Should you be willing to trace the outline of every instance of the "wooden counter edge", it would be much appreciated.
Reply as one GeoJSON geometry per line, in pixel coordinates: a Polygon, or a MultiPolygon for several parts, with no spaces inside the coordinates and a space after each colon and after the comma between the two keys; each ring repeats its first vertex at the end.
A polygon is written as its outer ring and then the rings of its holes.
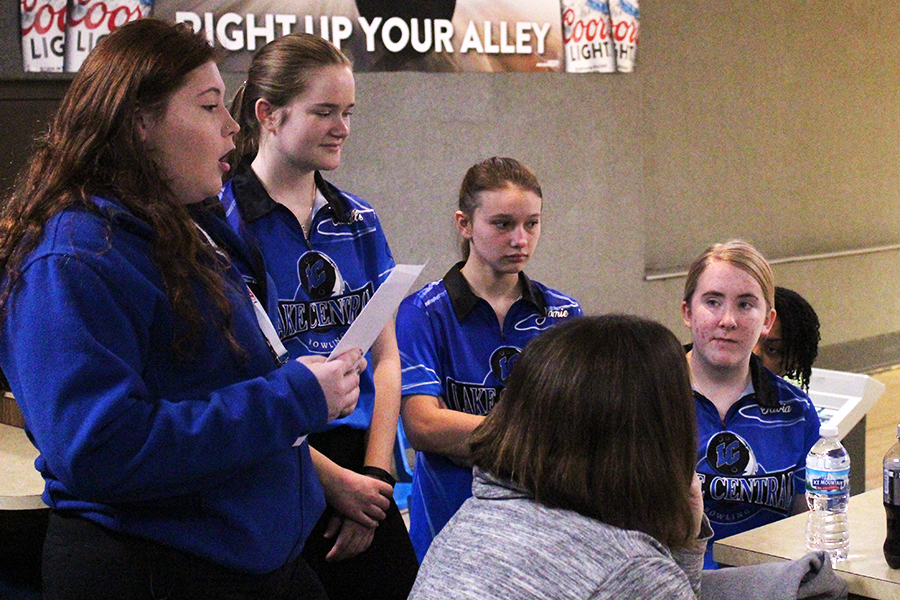
{"type": "Polygon", "coordinates": [[[12,394],[8,392],[3,392],[0,396],[0,423],[20,428],[25,428],[24,419],[16,401],[12,394]]]}

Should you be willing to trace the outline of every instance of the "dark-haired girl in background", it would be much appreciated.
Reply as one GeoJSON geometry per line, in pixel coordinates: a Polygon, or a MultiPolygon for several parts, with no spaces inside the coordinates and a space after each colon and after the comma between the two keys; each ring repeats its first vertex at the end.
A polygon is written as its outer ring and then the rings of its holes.
{"type": "Polygon", "coordinates": [[[760,357],[764,365],[776,374],[796,382],[803,389],[808,391],[814,362],[818,354],[818,345],[821,338],[819,319],[814,309],[801,295],[789,289],[775,286],[774,303],[776,314],[775,320],[769,332],[761,336],[753,351],[760,357]]]}

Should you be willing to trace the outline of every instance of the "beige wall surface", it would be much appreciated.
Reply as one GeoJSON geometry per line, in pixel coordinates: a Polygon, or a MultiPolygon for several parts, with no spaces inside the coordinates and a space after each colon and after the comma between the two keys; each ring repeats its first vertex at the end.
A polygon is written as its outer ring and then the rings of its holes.
{"type": "MultiPolygon", "coordinates": [[[[644,281],[645,273],[682,269],[710,242],[744,236],[772,259],[900,244],[900,168],[900,52],[900,4],[866,0],[836,8],[823,3],[796,0],[778,3],[701,1],[692,3],[647,1],[641,4],[642,33],[636,73],[627,75],[359,73],[357,108],[343,166],[330,178],[372,201],[383,219],[397,262],[430,261],[421,281],[439,277],[457,257],[452,217],[457,189],[467,166],[491,154],[515,156],[534,167],[546,191],[543,239],[528,273],[579,298],[588,313],[629,312],[656,318],[686,340],[678,306],[683,280],[644,281]]],[[[900,331],[900,251],[776,265],[777,282],[806,295],[821,315],[824,345],[900,331]]]]}

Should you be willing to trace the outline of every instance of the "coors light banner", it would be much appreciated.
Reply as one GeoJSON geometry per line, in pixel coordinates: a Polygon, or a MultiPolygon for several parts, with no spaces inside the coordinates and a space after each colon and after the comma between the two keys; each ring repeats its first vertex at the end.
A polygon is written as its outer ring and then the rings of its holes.
{"type": "Polygon", "coordinates": [[[22,40],[23,70],[27,72],[62,72],[64,64],[66,17],[67,0],[21,0],[20,11],[22,40]]]}
{"type": "Polygon", "coordinates": [[[24,72],[76,72],[87,55],[100,39],[126,22],[150,15],[152,8],[152,0],[67,0],[20,0],[23,67],[24,72]]]}
{"type": "Polygon", "coordinates": [[[233,72],[245,72],[254,51],[269,41],[292,32],[307,32],[327,38],[352,58],[355,71],[501,72],[505,71],[628,72],[634,68],[639,26],[638,0],[69,0],[63,20],[60,5],[66,6],[66,0],[21,0],[24,69],[28,71],[78,69],[83,59],[103,36],[128,21],[150,15],[166,21],[186,23],[209,40],[210,44],[225,51],[220,69],[233,72]]]}

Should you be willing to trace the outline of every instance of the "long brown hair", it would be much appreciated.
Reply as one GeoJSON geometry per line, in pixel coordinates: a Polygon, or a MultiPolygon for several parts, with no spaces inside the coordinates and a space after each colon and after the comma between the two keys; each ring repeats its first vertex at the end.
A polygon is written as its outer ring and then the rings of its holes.
{"type": "Polygon", "coordinates": [[[182,328],[172,346],[184,357],[199,339],[202,322],[211,322],[222,331],[234,351],[241,353],[230,331],[231,307],[225,294],[223,274],[214,253],[201,239],[185,207],[175,198],[138,131],[138,113],[163,114],[170,96],[182,86],[190,72],[214,59],[214,52],[205,39],[182,25],[173,25],[152,19],[141,19],[122,26],[101,41],[88,56],[67,91],[47,133],[39,139],[27,167],[18,176],[13,193],[0,212],[0,319],[3,315],[21,277],[22,262],[38,244],[49,219],[64,210],[75,206],[97,212],[92,196],[102,195],[114,199],[153,228],[152,256],[163,277],[166,292],[182,328]],[[201,310],[195,290],[197,283],[212,301],[214,311],[201,310]]]}
{"type": "Polygon", "coordinates": [[[257,100],[264,99],[277,108],[284,107],[306,91],[313,73],[319,69],[331,66],[351,67],[351,62],[341,51],[328,41],[315,34],[296,33],[277,38],[259,49],[254,55],[245,81],[236,94],[231,103],[232,116],[242,128],[234,138],[236,148],[230,162],[235,165],[244,156],[255,156],[258,150],[260,134],[260,126],[256,117],[255,108],[257,100]]]}
{"type": "Polygon", "coordinates": [[[538,503],[566,509],[620,528],[643,531],[670,547],[685,546],[691,534],[690,487],[696,463],[697,439],[693,399],[684,351],[674,334],[660,324],[632,316],[610,315],[574,319],[555,326],[529,343],[516,361],[502,397],[471,438],[473,462],[479,467],[528,489],[538,503]]]}

